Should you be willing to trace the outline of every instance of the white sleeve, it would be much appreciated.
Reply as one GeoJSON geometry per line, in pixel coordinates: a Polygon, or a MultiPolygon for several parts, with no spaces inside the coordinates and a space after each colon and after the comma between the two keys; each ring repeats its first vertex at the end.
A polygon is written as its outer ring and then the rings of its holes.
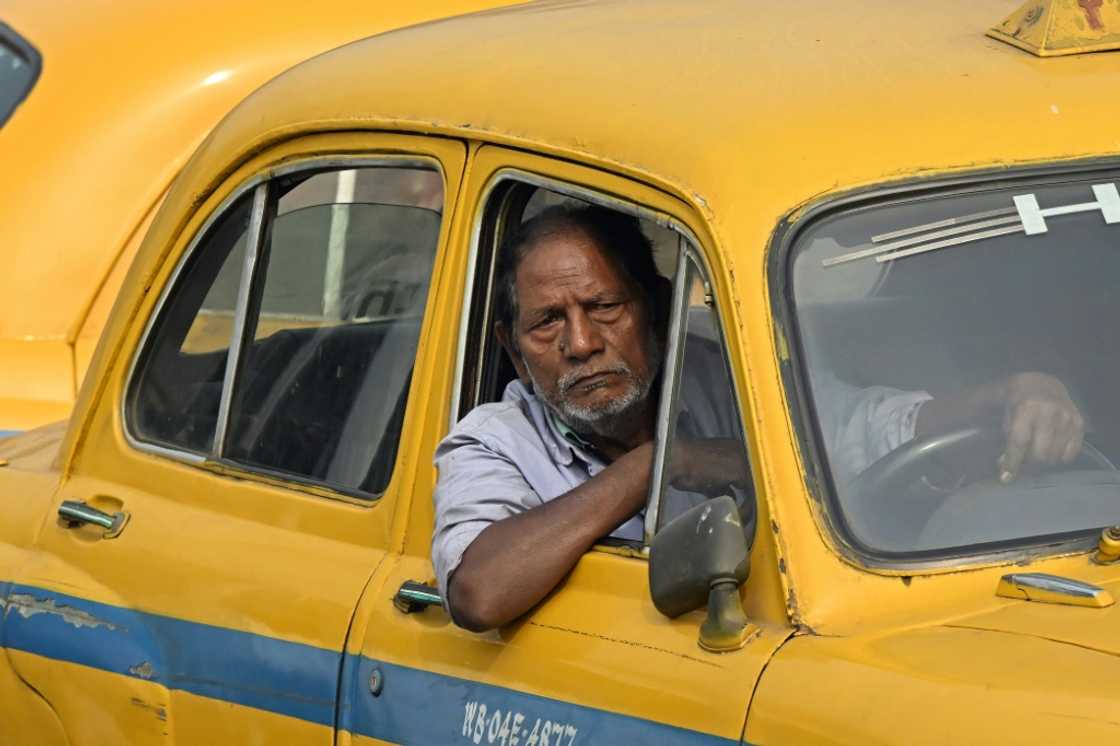
{"type": "Polygon", "coordinates": [[[870,465],[914,437],[916,418],[921,405],[932,398],[926,391],[907,392],[883,386],[876,386],[860,389],[843,382],[830,372],[822,372],[812,376],[816,408],[834,477],[840,486],[848,483],[870,465]]]}

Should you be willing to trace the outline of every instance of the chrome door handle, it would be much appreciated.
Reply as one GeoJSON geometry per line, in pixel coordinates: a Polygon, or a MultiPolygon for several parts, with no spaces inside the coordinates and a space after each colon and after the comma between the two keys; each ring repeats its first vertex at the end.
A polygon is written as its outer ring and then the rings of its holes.
{"type": "Polygon", "coordinates": [[[68,523],[68,527],[76,527],[81,525],[90,524],[102,527],[105,531],[102,538],[111,539],[119,535],[123,530],[130,515],[124,511],[108,514],[81,501],[75,500],[64,500],[58,510],[58,515],[68,523]]]}
{"type": "Polygon", "coordinates": [[[437,588],[419,582],[408,580],[401,585],[393,599],[394,607],[406,614],[416,613],[424,610],[429,606],[442,606],[442,599],[437,588]]]}

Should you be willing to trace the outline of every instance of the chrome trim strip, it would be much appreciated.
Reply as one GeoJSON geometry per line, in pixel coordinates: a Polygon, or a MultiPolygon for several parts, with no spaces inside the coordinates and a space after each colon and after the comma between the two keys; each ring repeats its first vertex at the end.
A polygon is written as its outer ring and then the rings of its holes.
{"type": "Polygon", "coordinates": [[[685,237],[679,236],[678,261],[675,274],[667,336],[667,345],[654,442],[655,451],[650,480],[650,495],[646,508],[644,528],[644,544],[650,545],[657,529],[661,498],[665,486],[666,472],[665,462],[673,411],[679,389],[679,378],[677,374],[681,363],[684,346],[681,342],[687,315],[684,311],[684,305],[687,300],[687,280],[690,257],[685,237]]]}
{"type": "Polygon", "coordinates": [[[822,266],[829,267],[876,255],[878,262],[887,261],[892,258],[969,241],[991,236],[996,231],[970,232],[978,229],[1015,224],[1012,231],[1004,230],[1005,233],[1024,230],[1017,214],[1012,216],[999,217],[949,228],[895,241],[889,243],[864,245],[851,252],[822,260],[822,266]],[[945,238],[950,236],[960,236],[959,238],[927,244],[924,242],[945,238]],[[895,251],[912,246],[917,247],[908,251],[895,251]],[[890,253],[890,257],[881,257],[877,255],[890,253]]]}
{"type": "Polygon", "coordinates": [[[939,241],[896,251],[876,257],[876,263],[883,263],[952,246],[961,245],[981,240],[1024,232],[1024,227],[1021,223],[1010,227],[997,228],[939,241]]]}
{"type": "Polygon", "coordinates": [[[265,229],[264,221],[271,190],[268,181],[258,186],[254,192],[249,225],[246,237],[246,251],[240,277],[229,346],[220,397],[216,426],[211,445],[211,454],[219,459],[225,451],[227,434],[235,380],[240,370],[242,351],[250,332],[246,327],[251,290],[257,280],[259,261],[263,245],[265,229]]]}
{"type": "Polygon", "coordinates": [[[974,221],[1003,216],[1016,215],[1017,211],[1015,207],[1009,208],[1000,208],[942,220],[871,236],[872,243],[879,243],[931,230],[964,224],[974,221]]]}
{"type": "Polygon", "coordinates": [[[1115,600],[1111,593],[1098,586],[1073,579],[1044,573],[1013,573],[1002,576],[997,586],[996,595],[1000,597],[1039,603],[1061,604],[1097,608],[1106,608],[1114,604],[1115,600]]]}
{"type": "Polygon", "coordinates": [[[171,292],[199,245],[213,227],[228,211],[231,205],[251,190],[269,180],[310,170],[323,170],[388,166],[402,168],[418,168],[433,169],[442,175],[446,185],[446,176],[441,162],[433,157],[410,155],[387,155],[343,157],[336,155],[301,159],[266,169],[249,177],[218,204],[192,237],[160,291],[160,295],[149,314],[143,331],[132,353],[117,413],[120,419],[121,429],[127,444],[136,451],[195,465],[205,464],[211,459],[206,455],[141,440],[131,429],[127,409],[129,396],[132,389],[139,360],[148,343],[153,327],[160,316],[171,292]]]}
{"type": "Polygon", "coordinates": [[[1000,579],[1020,587],[1046,591],[1074,597],[1091,598],[1102,590],[1099,586],[1059,576],[1042,573],[1013,573],[1004,576],[1000,579]]]}

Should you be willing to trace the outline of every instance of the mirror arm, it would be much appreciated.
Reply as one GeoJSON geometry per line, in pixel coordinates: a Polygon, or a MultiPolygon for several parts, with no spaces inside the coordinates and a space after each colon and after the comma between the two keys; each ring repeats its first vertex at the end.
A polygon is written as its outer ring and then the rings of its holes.
{"type": "Polygon", "coordinates": [[[707,607],[708,615],[700,629],[699,645],[704,649],[713,652],[727,652],[740,649],[759,632],[758,627],[747,620],[739,594],[739,583],[733,578],[723,578],[713,582],[710,588],[707,607]]]}

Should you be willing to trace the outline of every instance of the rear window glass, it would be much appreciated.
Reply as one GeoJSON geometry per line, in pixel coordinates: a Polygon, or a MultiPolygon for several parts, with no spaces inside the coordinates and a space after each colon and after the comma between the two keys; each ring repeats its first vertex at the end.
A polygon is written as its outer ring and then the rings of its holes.
{"type": "Polygon", "coordinates": [[[41,67],[41,57],[32,45],[20,36],[10,27],[0,21],[0,127],[7,121],[20,103],[28,96],[38,77],[41,67]]]}

